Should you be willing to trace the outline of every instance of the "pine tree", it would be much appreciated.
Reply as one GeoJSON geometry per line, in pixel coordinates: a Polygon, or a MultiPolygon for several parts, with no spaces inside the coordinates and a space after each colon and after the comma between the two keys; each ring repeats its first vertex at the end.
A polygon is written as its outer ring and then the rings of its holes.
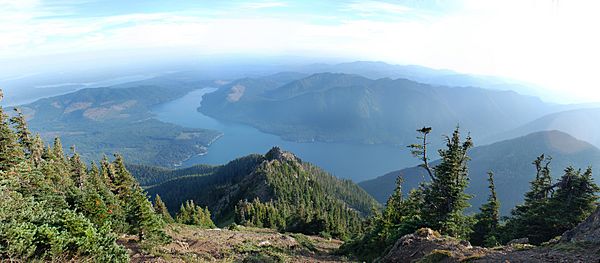
{"type": "Polygon", "coordinates": [[[193,200],[189,200],[182,204],[179,211],[176,216],[176,221],[181,224],[194,225],[206,228],[212,228],[216,227],[211,219],[211,216],[208,208],[202,208],[196,205],[193,200]]]}
{"type": "Polygon", "coordinates": [[[126,168],[124,161],[121,155],[115,153],[115,159],[112,164],[112,168],[114,169],[114,176],[109,173],[109,177],[114,177],[110,179],[112,179],[112,183],[115,188],[116,195],[124,195],[131,191],[134,185],[137,184],[136,180],[126,168]]]}
{"type": "Polygon", "coordinates": [[[36,166],[40,166],[43,160],[44,148],[44,143],[40,135],[36,134],[33,139],[30,154],[30,159],[34,164],[36,166]]]}
{"type": "Polygon", "coordinates": [[[525,195],[524,203],[515,207],[511,212],[511,218],[507,221],[505,237],[503,241],[507,241],[511,239],[517,238],[528,237],[531,243],[537,244],[549,240],[548,236],[553,237],[553,230],[549,228],[550,224],[549,220],[553,211],[550,210],[549,204],[552,191],[553,191],[551,173],[549,166],[552,159],[542,154],[532,163],[536,169],[536,174],[535,178],[530,184],[530,190],[525,195]]]}
{"type": "Polygon", "coordinates": [[[499,210],[500,204],[496,195],[493,172],[489,172],[488,177],[490,193],[487,203],[483,204],[480,208],[480,212],[474,217],[477,221],[473,228],[473,232],[470,240],[473,245],[484,246],[490,247],[497,246],[499,241],[498,235],[498,231],[500,216],[499,210]]]}
{"type": "Polygon", "coordinates": [[[157,214],[167,223],[173,223],[174,221],[165,204],[162,200],[158,193],[155,197],[154,202],[154,209],[157,214]]]}
{"type": "Polygon", "coordinates": [[[557,188],[550,200],[548,204],[553,214],[547,221],[551,224],[550,226],[554,231],[553,235],[559,235],[566,231],[571,229],[584,220],[596,209],[598,197],[597,193],[600,189],[593,181],[591,166],[582,175],[581,170],[576,170],[572,167],[566,167],[564,174],[559,180],[557,184],[557,188]]]}
{"type": "Polygon", "coordinates": [[[16,115],[11,118],[10,121],[15,129],[19,143],[26,153],[29,154],[32,152],[33,140],[32,135],[28,128],[25,118],[21,110],[17,108],[14,108],[16,115]]]}
{"type": "Polygon", "coordinates": [[[468,200],[472,197],[464,192],[469,182],[467,164],[469,159],[467,152],[473,145],[470,137],[468,136],[465,141],[461,141],[459,129],[457,127],[451,137],[446,137],[447,149],[440,149],[439,154],[442,162],[433,169],[433,178],[430,184],[426,185],[424,189],[424,204],[422,216],[425,223],[432,228],[440,231],[445,234],[463,238],[467,237],[470,231],[469,220],[462,212],[469,207],[468,200]]]}
{"type": "Polygon", "coordinates": [[[83,188],[84,182],[86,179],[87,174],[87,170],[86,165],[82,162],[81,158],[77,152],[75,152],[75,148],[73,146],[71,149],[73,153],[73,154],[69,161],[70,161],[71,173],[72,179],[77,187],[81,189],[83,188]]]}
{"type": "MultiPolygon", "coordinates": [[[[8,116],[3,111],[2,107],[0,107],[0,171],[6,171],[13,167],[17,164],[24,159],[24,155],[23,150],[18,141],[17,135],[12,130],[8,120],[8,116]]],[[[0,89],[0,101],[2,101],[3,95],[0,89]]]]}

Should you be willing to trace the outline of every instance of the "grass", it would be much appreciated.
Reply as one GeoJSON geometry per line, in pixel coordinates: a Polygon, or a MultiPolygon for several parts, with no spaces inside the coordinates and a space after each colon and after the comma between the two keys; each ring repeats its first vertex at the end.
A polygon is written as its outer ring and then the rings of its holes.
{"type": "Polygon", "coordinates": [[[312,252],[317,252],[318,250],[315,246],[314,242],[309,238],[306,236],[302,234],[291,234],[292,237],[304,248],[312,252]]]}

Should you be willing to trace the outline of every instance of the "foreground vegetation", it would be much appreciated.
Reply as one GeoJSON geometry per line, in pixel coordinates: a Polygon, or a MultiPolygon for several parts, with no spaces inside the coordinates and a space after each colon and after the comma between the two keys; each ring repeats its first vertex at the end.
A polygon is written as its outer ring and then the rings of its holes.
{"type": "Polygon", "coordinates": [[[446,138],[447,147],[439,151],[441,161],[435,167],[431,167],[427,151],[427,136],[432,128],[419,129],[421,143],[411,145],[412,153],[422,161],[421,166],[430,178],[430,182],[421,184],[417,189],[412,189],[405,197],[402,191],[402,177],[398,178],[396,190],[389,199],[384,210],[370,219],[368,229],[363,236],[345,244],[341,249],[347,254],[361,259],[373,260],[382,256],[403,236],[425,227],[436,230],[445,235],[462,240],[469,240],[473,245],[494,247],[512,240],[524,238],[523,243],[541,244],[554,238],[575,227],[592,213],[597,207],[597,193],[600,189],[593,181],[591,167],[583,172],[572,167],[567,167],[563,175],[556,182],[552,179],[549,167],[551,158],[542,155],[533,162],[537,172],[532,182],[530,191],[525,194],[525,202],[514,209],[510,217],[501,220],[499,211],[500,203],[496,193],[493,172],[489,172],[489,197],[487,202],[481,206],[480,212],[474,215],[468,215],[464,212],[471,196],[464,192],[469,180],[467,163],[469,159],[467,152],[472,146],[471,137],[461,140],[458,127],[451,136],[446,138]]]}
{"type": "Polygon", "coordinates": [[[118,154],[113,162],[103,159],[99,168],[94,164],[88,167],[82,162],[79,153],[73,152],[69,157],[64,154],[62,145],[59,139],[55,139],[53,146],[45,146],[39,135],[33,136],[29,131],[23,115],[19,114],[9,120],[0,107],[0,258],[21,261],[46,260],[64,261],[71,260],[90,260],[98,262],[125,262],[129,260],[126,250],[115,242],[120,234],[128,234],[135,235],[141,244],[151,246],[169,241],[169,237],[163,232],[163,222],[156,214],[150,202],[134,178],[126,169],[122,158],[118,154]]]}
{"type": "MultiPolygon", "coordinates": [[[[560,178],[553,180],[549,166],[551,158],[541,154],[533,163],[537,172],[523,203],[513,209],[510,217],[501,219],[493,172],[488,173],[489,198],[474,216],[466,214],[471,196],[464,192],[469,183],[468,152],[473,145],[470,138],[462,139],[458,128],[446,139],[447,147],[439,151],[441,161],[433,167],[430,163],[427,138],[431,128],[421,128],[420,144],[411,145],[412,153],[422,161],[422,166],[430,180],[405,195],[402,190],[402,178],[398,179],[396,189],[381,212],[375,201],[351,181],[340,180],[276,147],[264,155],[252,155],[235,160],[224,166],[200,166],[166,173],[167,179],[156,176],[164,171],[142,166],[132,166],[135,171],[146,174],[145,183],[156,184],[147,189],[155,195],[153,205],[138,182],[127,169],[123,157],[117,154],[112,162],[106,157],[98,164],[85,165],[77,150],[66,156],[60,139],[56,138],[51,146],[45,145],[40,136],[30,133],[23,114],[18,110],[10,119],[0,107],[0,259],[19,261],[50,261],[141,262],[157,259],[176,261],[218,260],[252,262],[301,262],[310,261],[343,262],[349,259],[332,253],[341,245],[341,254],[364,261],[404,258],[405,244],[417,246],[422,242],[431,250],[423,259],[429,260],[451,258],[475,259],[480,258],[500,259],[525,258],[550,259],[539,252],[561,256],[560,251],[595,251],[597,245],[558,243],[556,238],[588,217],[597,206],[599,188],[593,181],[591,168],[582,171],[568,166],[560,178]],[[219,225],[227,225],[229,230],[215,229],[214,218],[219,225]],[[474,248],[466,242],[495,249],[474,248]],[[536,250],[529,244],[546,246],[536,250]],[[168,207],[179,207],[178,211],[169,211],[168,207]],[[331,237],[347,240],[344,244],[331,237]],[[497,247],[508,242],[511,246],[497,247]]],[[[581,231],[600,223],[593,219],[571,235],[580,235],[581,231]]]]}

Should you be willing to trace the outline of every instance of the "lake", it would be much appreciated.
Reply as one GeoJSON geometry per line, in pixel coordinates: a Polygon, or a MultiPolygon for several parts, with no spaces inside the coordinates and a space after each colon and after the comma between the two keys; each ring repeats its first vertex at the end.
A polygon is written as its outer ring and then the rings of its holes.
{"type": "Polygon", "coordinates": [[[190,166],[196,164],[224,164],[236,158],[253,153],[265,154],[272,146],[278,146],[285,150],[292,152],[305,161],[311,162],[338,177],[350,179],[356,182],[374,178],[388,172],[415,165],[418,161],[411,156],[409,150],[405,147],[396,147],[381,145],[367,145],[343,143],[299,142],[286,141],[275,135],[264,133],[253,127],[236,123],[222,122],[198,112],[197,109],[200,105],[204,94],[216,91],[213,87],[193,91],[181,98],[156,107],[153,111],[159,120],[176,124],[184,127],[212,129],[220,131],[225,134],[210,146],[207,154],[195,156],[184,162],[182,166],[190,166]]]}

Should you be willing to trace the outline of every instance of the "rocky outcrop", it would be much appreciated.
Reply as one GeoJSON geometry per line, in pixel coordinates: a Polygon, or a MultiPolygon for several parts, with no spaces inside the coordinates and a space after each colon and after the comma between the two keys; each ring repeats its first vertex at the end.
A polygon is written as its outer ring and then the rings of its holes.
{"type": "Polygon", "coordinates": [[[421,259],[427,259],[433,262],[459,262],[466,259],[478,258],[486,253],[486,249],[477,247],[472,247],[467,241],[463,241],[449,237],[441,236],[439,233],[428,228],[421,228],[413,234],[406,235],[399,239],[388,253],[378,261],[381,262],[396,262],[400,263],[405,262],[409,263],[421,259]]]}
{"type": "Polygon", "coordinates": [[[287,151],[282,150],[279,146],[275,146],[265,154],[265,158],[270,161],[275,160],[277,160],[281,162],[301,162],[301,160],[296,156],[292,153],[287,151]]]}
{"type": "Polygon", "coordinates": [[[573,229],[568,231],[563,234],[561,238],[561,242],[587,242],[591,243],[600,244],[600,207],[598,207],[596,211],[591,215],[583,222],[573,229]]]}

